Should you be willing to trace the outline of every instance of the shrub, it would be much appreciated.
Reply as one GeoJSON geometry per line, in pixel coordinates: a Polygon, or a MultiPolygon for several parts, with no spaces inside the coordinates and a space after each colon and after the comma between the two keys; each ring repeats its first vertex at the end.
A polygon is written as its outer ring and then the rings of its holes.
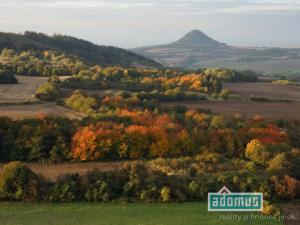
{"type": "Polygon", "coordinates": [[[279,79],[281,80],[275,80],[271,82],[274,84],[287,85],[292,84],[292,82],[288,80],[284,79],[279,79]]]}
{"type": "Polygon", "coordinates": [[[228,100],[230,93],[231,92],[227,89],[222,89],[221,93],[218,95],[223,99],[228,100]]]}
{"type": "Polygon", "coordinates": [[[290,200],[296,198],[298,198],[300,193],[299,192],[300,182],[296,179],[287,175],[282,176],[284,177],[273,176],[271,177],[271,181],[272,185],[274,188],[276,197],[280,199],[290,200]]]}
{"type": "Polygon", "coordinates": [[[13,84],[17,83],[17,80],[11,71],[5,70],[0,70],[0,84],[13,84]]]}
{"type": "Polygon", "coordinates": [[[280,210],[276,205],[272,204],[271,205],[268,201],[264,201],[263,211],[261,212],[265,215],[269,215],[278,216],[280,215],[280,210]]]}
{"type": "Polygon", "coordinates": [[[160,194],[159,190],[157,186],[153,186],[151,187],[150,187],[142,191],[140,195],[140,199],[147,202],[157,202],[159,200],[160,194]]]}
{"type": "Polygon", "coordinates": [[[175,189],[173,194],[175,199],[180,202],[183,202],[187,200],[187,196],[185,192],[182,190],[178,188],[176,189],[175,189]]]}
{"type": "Polygon", "coordinates": [[[38,98],[44,101],[54,101],[58,99],[60,97],[61,93],[59,88],[57,84],[56,83],[51,81],[53,83],[48,82],[44,84],[37,89],[35,94],[36,98],[38,98]]]}
{"type": "Polygon", "coordinates": [[[291,166],[290,170],[293,172],[293,176],[297,179],[299,180],[300,178],[300,149],[292,149],[291,154],[291,163],[290,167],[291,166]]]}
{"type": "Polygon", "coordinates": [[[194,198],[202,200],[206,200],[208,191],[208,188],[206,184],[205,183],[201,183],[197,181],[192,181],[189,185],[189,189],[191,194],[194,198]]]}
{"type": "Polygon", "coordinates": [[[77,174],[71,174],[73,175],[68,175],[64,177],[59,180],[51,187],[48,200],[51,202],[70,202],[82,199],[80,191],[79,175],[77,174]]]}
{"type": "Polygon", "coordinates": [[[268,166],[267,171],[274,174],[274,173],[281,174],[287,174],[288,172],[288,167],[289,163],[287,159],[286,153],[279,153],[269,161],[268,162],[268,166]]]}
{"type": "Polygon", "coordinates": [[[81,91],[77,90],[73,92],[72,96],[71,96],[65,100],[65,105],[68,107],[78,111],[84,113],[88,114],[95,113],[99,105],[96,98],[91,97],[87,96],[87,94],[81,91]]]}
{"type": "Polygon", "coordinates": [[[20,163],[15,161],[16,162],[11,162],[4,166],[0,174],[0,200],[26,201],[34,201],[38,199],[39,193],[39,180],[37,176],[28,168],[20,163]]]}
{"type": "Polygon", "coordinates": [[[100,202],[107,202],[109,201],[111,197],[110,188],[107,183],[107,182],[102,180],[98,180],[94,185],[87,190],[85,194],[85,198],[87,201],[100,202]]]}
{"type": "Polygon", "coordinates": [[[161,197],[163,202],[167,202],[171,201],[171,189],[168,187],[163,187],[161,190],[160,195],[161,193],[161,197]]]}
{"type": "Polygon", "coordinates": [[[61,82],[58,76],[54,75],[52,76],[48,79],[48,81],[49,83],[55,85],[57,85],[61,83],[61,82]]]}
{"type": "Polygon", "coordinates": [[[139,163],[135,163],[131,164],[125,164],[122,169],[123,173],[128,174],[129,179],[128,182],[125,183],[123,187],[123,195],[125,195],[127,197],[131,197],[136,198],[134,197],[139,197],[139,193],[141,193],[144,185],[144,180],[147,176],[147,170],[145,166],[139,163]]]}
{"type": "Polygon", "coordinates": [[[236,72],[234,70],[223,68],[208,68],[204,70],[205,75],[206,74],[209,74],[217,77],[223,81],[228,82],[234,81],[236,78],[236,72]]]}

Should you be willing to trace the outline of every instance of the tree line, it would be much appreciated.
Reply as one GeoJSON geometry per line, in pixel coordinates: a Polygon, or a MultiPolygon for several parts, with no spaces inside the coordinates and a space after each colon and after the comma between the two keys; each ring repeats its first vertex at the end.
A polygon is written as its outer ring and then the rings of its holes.
{"type": "Polygon", "coordinates": [[[156,109],[152,111],[148,110],[131,110],[118,108],[100,113],[93,117],[88,117],[80,122],[58,117],[46,117],[42,115],[38,118],[13,121],[7,118],[0,118],[0,160],[3,162],[17,160],[29,162],[54,162],[119,160],[164,158],[190,156],[195,156],[204,152],[212,152],[224,155],[229,158],[241,158],[258,165],[262,166],[271,171],[281,170],[287,174],[299,178],[299,142],[297,135],[300,125],[296,122],[285,122],[283,125],[269,122],[262,119],[248,120],[238,117],[227,117],[220,115],[209,114],[198,111],[175,107],[171,111],[160,112],[156,109]]]}
{"type": "MultiPolygon", "coordinates": [[[[225,171],[220,173],[206,174],[197,174],[194,170],[190,170],[189,174],[183,175],[174,174],[170,175],[160,169],[149,169],[144,163],[138,162],[133,162],[125,164],[119,169],[112,171],[92,171],[84,175],[74,174],[65,175],[54,181],[50,181],[35,173],[26,166],[18,162],[12,162],[4,166],[0,173],[0,200],[34,202],[38,201],[47,202],[74,202],[78,201],[95,202],[124,202],[176,202],[199,201],[207,201],[208,190],[217,192],[224,183],[233,190],[247,192],[264,192],[264,214],[270,214],[277,215],[281,212],[273,203],[277,201],[291,200],[299,197],[299,181],[287,175],[283,176],[272,176],[267,178],[245,170],[230,172],[225,171]]],[[[164,161],[165,165],[170,162],[164,161]]],[[[200,162],[204,163],[203,158],[200,162]]]]}

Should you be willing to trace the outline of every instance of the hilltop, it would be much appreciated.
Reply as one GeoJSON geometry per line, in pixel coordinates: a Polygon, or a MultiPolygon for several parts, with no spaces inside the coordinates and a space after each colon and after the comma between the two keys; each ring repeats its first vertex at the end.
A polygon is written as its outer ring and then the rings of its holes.
{"type": "Polygon", "coordinates": [[[0,51],[5,48],[12,49],[16,51],[22,51],[33,50],[37,51],[48,50],[52,50],[57,51],[61,53],[65,53],[74,55],[82,59],[87,63],[92,64],[99,64],[105,66],[124,66],[129,67],[133,66],[150,67],[161,67],[161,65],[153,60],[145,58],[144,56],[140,56],[130,51],[115,47],[109,46],[103,46],[95,44],[91,42],[70,36],[56,34],[51,36],[47,35],[43,33],[29,32],[28,31],[23,34],[7,33],[0,32],[0,51]]]}
{"type": "Polygon", "coordinates": [[[276,72],[295,71],[300,71],[300,49],[273,48],[245,47],[241,47],[231,46],[213,39],[201,31],[199,30],[192,30],[177,41],[167,44],[145,47],[140,47],[132,49],[135,53],[140,54],[153,59],[167,66],[176,67],[181,67],[195,69],[202,67],[225,67],[235,69],[250,69],[262,71],[276,72]]]}
{"type": "Polygon", "coordinates": [[[222,43],[221,43],[213,39],[202,32],[198,30],[192,30],[192,31],[183,36],[182,38],[177,41],[170,44],[172,46],[188,47],[193,46],[200,47],[198,46],[207,47],[223,47],[227,45],[222,43]]]}

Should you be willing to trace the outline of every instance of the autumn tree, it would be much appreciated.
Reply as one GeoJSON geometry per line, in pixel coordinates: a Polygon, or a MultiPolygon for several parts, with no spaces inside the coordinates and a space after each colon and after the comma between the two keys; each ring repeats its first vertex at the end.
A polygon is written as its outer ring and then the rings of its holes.
{"type": "Polygon", "coordinates": [[[299,191],[299,181],[287,175],[282,176],[284,177],[273,176],[271,177],[271,181],[274,186],[276,196],[281,199],[285,199],[289,200],[294,198],[300,194],[299,191]]]}
{"type": "Polygon", "coordinates": [[[255,162],[264,164],[269,158],[270,157],[270,153],[267,149],[267,146],[263,144],[262,143],[261,141],[257,139],[252,139],[247,145],[245,153],[245,156],[255,162]]]}

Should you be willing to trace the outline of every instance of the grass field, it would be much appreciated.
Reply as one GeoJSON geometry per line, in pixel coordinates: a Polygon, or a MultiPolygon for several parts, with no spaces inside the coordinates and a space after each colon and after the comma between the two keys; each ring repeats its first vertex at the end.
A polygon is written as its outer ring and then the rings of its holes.
{"type": "MultiPolygon", "coordinates": [[[[263,219],[254,218],[248,219],[243,218],[248,215],[250,217],[251,213],[222,213],[208,212],[206,203],[191,203],[169,204],[123,204],[119,203],[99,204],[78,203],[70,204],[41,204],[19,203],[0,203],[0,224],[3,225],[201,225],[244,225],[248,224],[263,225],[278,225],[283,223],[276,220],[263,218],[263,219]],[[233,215],[241,216],[241,221],[229,218],[233,215]]],[[[259,216],[260,214],[252,213],[252,215],[259,216]]]]}

